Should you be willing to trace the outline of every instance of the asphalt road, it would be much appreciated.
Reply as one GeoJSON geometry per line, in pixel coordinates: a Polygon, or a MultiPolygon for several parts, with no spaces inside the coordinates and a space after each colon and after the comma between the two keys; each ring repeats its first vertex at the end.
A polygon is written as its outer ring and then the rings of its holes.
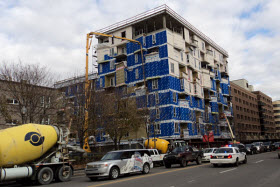
{"type": "MultiPolygon", "coordinates": [[[[53,183],[47,186],[54,187],[88,187],[86,186],[95,187],[101,186],[108,187],[131,187],[129,186],[138,187],[154,187],[158,186],[163,187],[186,187],[184,186],[200,187],[204,186],[211,187],[244,187],[242,186],[251,187],[280,187],[280,159],[278,159],[276,151],[256,155],[248,156],[248,163],[239,165],[239,167],[224,166],[215,168],[208,163],[203,164],[198,166],[194,163],[189,163],[187,167],[183,168],[174,164],[173,168],[167,169],[164,167],[159,167],[152,169],[150,173],[146,175],[140,174],[131,174],[130,176],[122,177],[115,180],[103,179],[96,181],[91,181],[84,176],[83,172],[76,172],[73,177],[72,181],[63,183],[53,183]]],[[[16,187],[21,185],[12,182],[8,187],[16,187]]]]}

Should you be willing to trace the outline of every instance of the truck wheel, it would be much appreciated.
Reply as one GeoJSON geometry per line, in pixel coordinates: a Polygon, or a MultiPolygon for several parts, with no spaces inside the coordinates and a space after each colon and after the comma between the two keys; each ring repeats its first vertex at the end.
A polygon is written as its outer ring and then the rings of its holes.
{"type": "Polygon", "coordinates": [[[109,176],[110,179],[114,179],[118,178],[120,173],[118,168],[116,167],[112,167],[110,171],[109,176]]]}
{"type": "Polygon", "coordinates": [[[142,174],[143,173],[144,174],[148,174],[150,172],[150,168],[149,164],[145,163],[143,166],[142,174]]]}
{"type": "Polygon", "coordinates": [[[202,162],[201,157],[199,155],[196,160],[197,165],[200,165],[202,162]]]}
{"type": "Polygon", "coordinates": [[[182,167],[186,167],[187,163],[185,159],[182,159],[180,163],[181,168],[182,167]]]}
{"type": "Polygon", "coordinates": [[[63,182],[70,181],[72,176],[73,172],[72,168],[69,166],[62,166],[58,168],[56,174],[56,179],[61,182],[63,182]]]}
{"type": "Polygon", "coordinates": [[[41,168],[37,174],[37,182],[42,185],[50,184],[52,182],[54,174],[53,173],[52,169],[49,167],[44,167],[42,168],[41,168]]]}

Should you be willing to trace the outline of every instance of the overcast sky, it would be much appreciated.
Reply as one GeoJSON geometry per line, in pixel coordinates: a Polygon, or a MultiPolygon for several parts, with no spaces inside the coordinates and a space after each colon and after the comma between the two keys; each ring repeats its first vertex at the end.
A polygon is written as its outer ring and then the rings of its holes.
{"type": "Polygon", "coordinates": [[[280,51],[279,53],[280,45],[280,0],[180,0],[176,1],[150,0],[73,0],[0,0],[0,61],[12,62],[20,59],[25,63],[38,63],[49,66],[53,71],[60,74],[61,78],[68,77],[75,74],[84,74],[85,64],[85,51],[86,33],[100,29],[116,22],[120,21],[161,5],[166,4],[226,50],[229,54],[229,68],[231,80],[244,78],[254,85],[255,90],[260,90],[269,95],[274,99],[280,99],[280,51]]]}

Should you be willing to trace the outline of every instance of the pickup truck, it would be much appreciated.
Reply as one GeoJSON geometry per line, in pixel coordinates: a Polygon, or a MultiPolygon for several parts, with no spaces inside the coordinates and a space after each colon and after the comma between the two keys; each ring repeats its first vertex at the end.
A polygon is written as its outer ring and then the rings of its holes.
{"type": "Polygon", "coordinates": [[[162,166],[163,166],[163,157],[167,154],[160,154],[160,152],[156,149],[147,149],[149,152],[152,159],[154,165],[158,164],[162,166]]]}
{"type": "Polygon", "coordinates": [[[196,161],[197,165],[201,164],[202,160],[203,152],[198,150],[197,148],[189,146],[184,146],[182,147],[177,147],[173,150],[164,156],[163,160],[166,168],[170,168],[172,164],[180,164],[181,167],[183,167],[187,166],[187,163],[196,161]]]}

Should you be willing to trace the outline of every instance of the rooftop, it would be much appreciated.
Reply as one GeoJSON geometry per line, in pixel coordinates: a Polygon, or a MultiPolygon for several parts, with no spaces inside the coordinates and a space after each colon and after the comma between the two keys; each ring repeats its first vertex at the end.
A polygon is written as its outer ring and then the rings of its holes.
{"type": "Polygon", "coordinates": [[[226,50],[225,50],[208,37],[192,25],[181,16],[165,4],[150,10],[137,15],[122,21],[116,23],[99,30],[95,31],[101,33],[107,33],[107,34],[126,27],[131,25],[142,21],[157,15],[164,13],[166,13],[182,24],[188,29],[198,36],[199,37],[204,40],[211,45],[220,52],[228,58],[228,54],[226,50]]]}

